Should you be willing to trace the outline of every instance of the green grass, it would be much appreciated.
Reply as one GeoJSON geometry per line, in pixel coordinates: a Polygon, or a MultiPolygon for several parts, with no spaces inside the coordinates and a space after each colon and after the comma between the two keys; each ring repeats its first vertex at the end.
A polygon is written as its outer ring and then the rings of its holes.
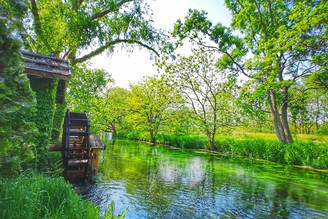
{"type": "Polygon", "coordinates": [[[308,134],[299,134],[295,136],[293,136],[293,137],[295,141],[307,141],[321,143],[326,143],[327,145],[328,141],[328,135],[324,135],[308,134]]]}
{"type": "MultiPolygon", "coordinates": [[[[99,207],[92,202],[87,200],[82,200],[81,196],[79,195],[73,190],[71,185],[65,182],[63,178],[54,178],[31,174],[31,176],[24,176],[22,175],[15,178],[0,178],[0,218],[11,219],[31,218],[40,219],[48,218],[59,219],[63,218],[68,219],[95,219],[100,218],[99,213],[99,207]]],[[[106,210],[105,214],[103,218],[110,219],[120,219],[124,218],[127,208],[123,213],[118,216],[114,215],[114,202],[111,202],[110,208],[106,210]]]]}
{"type": "Polygon", "coordinates": [[[89,201],[82,200],[80,196],[75,193],[70,184],[68,184],[61,178],[53,178],[38,176],[18,176],[20,177],[9,179],[0,179],[0,218],[78,218],[99,218],[99,208],[89,201]]]}

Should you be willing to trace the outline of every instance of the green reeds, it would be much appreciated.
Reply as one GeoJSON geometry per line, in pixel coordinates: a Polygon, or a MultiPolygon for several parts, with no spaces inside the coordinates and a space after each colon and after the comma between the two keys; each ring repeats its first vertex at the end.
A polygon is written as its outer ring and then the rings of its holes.
{"type": "Polygon", "coordinates": [[[167,145],[185,149],[200,149],[205,148],[208,144],[206,137],[201,135],[169,135],[159,134],[158,137],[158,142],[162,144],[167,144],[167,145]]]}
{"type": "Polygon", "coordinates": [[[296,142],[289,144],[283,144],[276,140],[272,140],[252,138],[242,138],[240,139],[228,137],[222,137],[222,136],[216,139],[215,144],[218,150],[219,151],[228,155],[242,156],[257,159],[262,159],[270,161],[275,162],[292,165],[308,166],[319,169],[328,169],[328,144],[318,144],[311,142],[296,142]]]}
{"type": "Polygon", "coordinates": [[[122,219],[124,218],[126,213],[128,210],[128,208],[125,209],[122,214],[118,215],[119,216],[114,215],[115,209],[115,205],[113,200],[110,204],[110,207],[107,209],[103,218],[106,219],[122,219]]]}
{"type": "MultiPolygon", "coordinates": [[[[308,166],[319,169],[328,169],[328,145],[324,143],[318,143],[307,141],[298,141],[291,144],[284,144],[276,140],[262,138],[242,137],[232,137],[220,135],[215,138],[215,144],[217,151],[223,154],[231,156],[240,156],[255,159],[261,159],[279,163],[293,165],[308,166]]],[[[166,140],[171,145],[179,148],[196,149],[206,148],[208,144],[206,137],[203,135],[190,135],[186,136],[172,135],[159,135],[159,139],[163,144],[166,140]]]]}

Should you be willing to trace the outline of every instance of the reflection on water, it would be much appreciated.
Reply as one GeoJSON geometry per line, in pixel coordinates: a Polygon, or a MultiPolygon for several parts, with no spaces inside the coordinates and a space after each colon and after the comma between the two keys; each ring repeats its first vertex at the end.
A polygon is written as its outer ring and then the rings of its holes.
{"type": "Polygon", "coordinates": [[[197,154],[191,151],[173,150],[138,143],[124,142],[119,142],[113,147],[108,147],[104,153],[104,157],[101,167],[101,180],[95,184],[84,186],[81,192],[84,197],[93,201],[101,207],[102,215],[109,206],[111,201],[114,200],[116,214],[121,213],[128,207],[126,218],[254,218],[328,218],[328,174],[314,172],[276,164],[272,164],[236,159],[230,159],[197,154]]]}

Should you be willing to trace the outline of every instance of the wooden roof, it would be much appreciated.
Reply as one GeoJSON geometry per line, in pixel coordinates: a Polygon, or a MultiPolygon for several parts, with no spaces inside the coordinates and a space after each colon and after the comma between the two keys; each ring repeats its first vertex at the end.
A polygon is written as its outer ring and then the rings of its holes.
{"type": "Polygon", "coordinates": [[[24,63],[25,73],[29,75],[37,76],[38,77],[51,78],[63,80],[68,80],[71,74],[71,70],[69,62],[67,60],[58,58],[54,56],[47,56],[32,52],[23,50],[21,52],[23,56],[25,62],[24,63]]]}

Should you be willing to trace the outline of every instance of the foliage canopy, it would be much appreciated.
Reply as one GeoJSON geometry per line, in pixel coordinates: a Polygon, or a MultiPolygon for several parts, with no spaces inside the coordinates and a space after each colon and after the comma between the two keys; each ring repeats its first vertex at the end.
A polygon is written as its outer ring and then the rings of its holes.
{"type": "Polygon", "coordinates": [[[313,75],[322,79],[322,72],[326,72],[325,63],[327,59],[328,38],[327,31],[327,4],[323,1],[263,1],[256,1],[250,0],[244,1],[226,0],[226,5],[233,15],[231,28],[225,27],[219,23],[214,25],[208,20],[205,11],[190,10],[184,21],[178,20],[172,33],[182,42],[186,37],[204,48],[217,50],[223,55],[218,59],[217,66],[221,69],[228,69],[238,75],[242,74],[248,77],[253,84],[247,92],[251,95],[260,97],[265,96],[266,104],[272,115],[275,132],[280,142],[289,143],[293,141],[288,123],[288,105],[291,99],[288,91],[299,79],[313,75]],[[235,36],[232,31],[239,31],[241,36],[235,36]],[[203,38],[209,39],[210,43],[203,38]]]}

